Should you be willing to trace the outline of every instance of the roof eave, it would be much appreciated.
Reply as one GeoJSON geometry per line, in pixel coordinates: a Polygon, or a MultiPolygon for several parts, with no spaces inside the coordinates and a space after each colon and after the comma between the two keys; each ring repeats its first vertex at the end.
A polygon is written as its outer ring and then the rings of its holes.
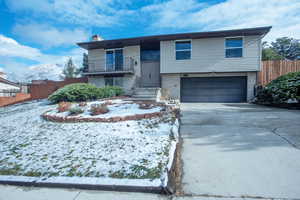
{"type": "Polygon", "coordinates": [[[122,45],[127,46],[136,45],[142,42],[143,41],[151,40],[156,41],[163,41],[181,39],[191,39],[206,38],[223,37],[227,37],[241,35],[239,36],[256,35],[264,35],[268,33],[272,27],[273,26],[265,26],[267,27],[262,27],[242,29],[224,30],[220,31],[202,32],[183,33],[173,34],[157,35],[149,36],[145,36],[132,38],[128,38],[109,40],[96,41],[86,42],[77,43],[77,45],[85,49],[90,50],[88,49],[106,48],[107,46],[111,48],[114,48],[118,46],[121,47],[122,45]]]}

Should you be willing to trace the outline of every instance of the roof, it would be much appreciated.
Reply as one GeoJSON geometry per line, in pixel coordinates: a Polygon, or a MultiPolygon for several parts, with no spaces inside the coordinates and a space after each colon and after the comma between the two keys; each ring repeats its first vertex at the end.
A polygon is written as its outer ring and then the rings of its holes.
{"type": "Polygon", "coordinates": [[[0,82],[0,91],[16,90],[20,90],[20,88],[6,83],[0,82]]]}
{"type": "Polygon", "coordinates": [[[0,78],[0,83],[3,83],[14,86],[19,87],[18,84],[10,81],[1,77],[0,78]]]}
{"type": "Polygon", "coordinates": [[[116,48],[126,46],[138,45],[144,42],[155,42],[172,40],[187,39],[194,39],[207,38],[222,37],[241,36],[260,35],[264,35],[268,33],[272,27],[270,25],[265,27],[261,27],[241,29],[226,30],[206,32],[197,32],[185,33],[171,34],[157,35],[147,36],[128,38],[108,40],[95,41],[76,43],[81,47],[88,50],[92,49],[105,48],[116,48]]]}

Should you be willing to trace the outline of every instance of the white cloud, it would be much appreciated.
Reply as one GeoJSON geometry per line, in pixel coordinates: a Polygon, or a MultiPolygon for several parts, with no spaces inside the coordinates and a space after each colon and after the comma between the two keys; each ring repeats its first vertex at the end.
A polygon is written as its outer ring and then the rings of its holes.
{"type": "Polygon", "coordinates": [[[255,27],[272,25],[273,29],[266,38],[268,40],[273,40],[278,37],[285,36],[300,38],[300,33],[299,29],[300,25],[300,0],[271,0],[267,1],[257,0],[247,1],[235,0],[231,0],[213,5],[205,5],[194,0],[187,0],[183,1],[175,0],[171,0],[154,6],[143,7],[143,11],[147,12],[156,18],[155,22],[152,24],[153,28],[165,28],[186,29],[194,31],[204,31],[226,29],[255,27]]]}
{"type": "Polygon", "coordinates": [[[27,41],[30,41],[36,44],[38,44],[48,48],[51,47],[55,47],[64,45],[65,46],[75,45],[76,42],[84,41],[88,39],[89,35],[89,33],[81,29],[58,29],[49,25],[43,24],[17,24],[14,28],[13,30],[14,34],[27,41]]]}
{"type": "Polygon", "coordinates": [[[30,46],[23,45],[19,43],[15,40],[11,38],[7,37],[3,35],[0,35],[0,57],[5,58],[22,58],[34,61],[41,63],[54,63],[61,60],[67,56],[62,56],[42,53],[39,49],[30,47],[30,46]]]}
{"type": "Polygon", "coordinates": [[[5,37],[4,35],[0,35],[0,56],[14,57],[18,57],[25,58],[33,60],[38,58],[38,57],[42,56],[41,52],[38,49],[23,45],[19,44],[18,42],[11,38],[5,37]]]}
{"type": "Polygon", "coordinates": [[[82,61],[82,54],[86,51],[79,48],[74,48],[70,50],[56,55],[52,54],[46,54],[42,53],[39,49],[33,48],[19,43],[15,40],[11,38],[7,37],[3,35],[0,35],[0,54],[1,66],[7,73],[11,73],[16,74],[17,77],[21,77],[28,69],[31,65],[26,64],[26,62],[20,61],[17,59],[20,58],[27,59],[35,62],[42,66],[53,66],[56,64],[63,66],[66,62],[68,58],[72,57],[75,64],[79,67],[81,67],[82,61]]]}
{"type": "Polygon", "coordinates": [[[100,0],[102,1],[94,0],[89,1],[83,0],[43,0],[17,0],[6,0],[8,7],[13,11],[27,11],[32,12],[33,15],[45,17],[49,18],[56,21],[65,22],[72,24],[77,24],[85,26],[109,26],[118,23],[123,16],[131,13],[131,11],[126,9],[125,6],[127,1],[125,0],[125,4],[116,0],[100,0]]]}
{"type": "Polygon", "coordinates": [[[204,3],[199,3],[195,0],[171,0],[158,4],[153,4],[142,8],[141,11],[153,15],[156,19],[152,25],[152,26],[160,28],[184,28],[191,25],[186,24],[191,23],[189,18],[191,13],[195,12],[200,9],[204,8],[207,5],[204,3]]]}

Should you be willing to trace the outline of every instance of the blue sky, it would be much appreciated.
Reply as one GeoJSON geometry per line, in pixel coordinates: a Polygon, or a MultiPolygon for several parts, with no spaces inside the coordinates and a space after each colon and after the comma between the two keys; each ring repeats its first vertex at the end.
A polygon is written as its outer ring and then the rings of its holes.
{"type": "Polygon", "coordinates": [[[188,32],[243,28],[272,25],[273,29],[264,40],[271,41],[278,37],[285,36],[300,38],[300,0],[229,0],[225,1],[219,0],[134,0],[0,0],[0,69],[9,72],[21,73],[30,66],[48,64],[63,64],[68,57],[72,57],[79,66],[84,51],[75,45],[76,42],[88,41],[93,34],[99,34],[105,39],[129,37],[168,33],[188,32]]]}

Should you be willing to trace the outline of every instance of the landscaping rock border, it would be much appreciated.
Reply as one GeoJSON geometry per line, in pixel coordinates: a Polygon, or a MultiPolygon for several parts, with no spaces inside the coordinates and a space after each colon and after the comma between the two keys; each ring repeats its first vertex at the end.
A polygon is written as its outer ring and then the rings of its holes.
{"type": "Polygon", "coordinates": [[[117,122],[133,120],[151,119],[152,118],[161,117],[166,114],[174,112],[177,117],[177,115],[178,109],[171,106],[166,105],[166,104],[154,102],[146,102],[136,101],[135,103],[143,105],[145,104],[149,104],[157,106],[164,107],[166,111],[152,112],[154,113],[138,114],[119,117],[102,118],[100,114],[99,117],[95,118],[96,117],[87,117],[67,116],[60,116],[52,115],[48,114],[49,110],[42,114],[41,117],[46,120],[54,122],[67,123],[88,122],[117,122]]]}
{"type": "Polygon", "coordinates": [[[160,111],[162,112],[157,112],[145,114],[139,114],[121,117],[116,117],[104,118],[98,117],[100,118],[91,118],[93,117],[87,118],[83,118],[71,116],[65,117],[55,116],[47,114],[47,112],[41,115],[45,120],[56,122],[66,123],[85,122],[118,122],[131,120],[135,120],[148,119],[158,117],[160,117],[168,113],[165,111],[160,111]]]}

